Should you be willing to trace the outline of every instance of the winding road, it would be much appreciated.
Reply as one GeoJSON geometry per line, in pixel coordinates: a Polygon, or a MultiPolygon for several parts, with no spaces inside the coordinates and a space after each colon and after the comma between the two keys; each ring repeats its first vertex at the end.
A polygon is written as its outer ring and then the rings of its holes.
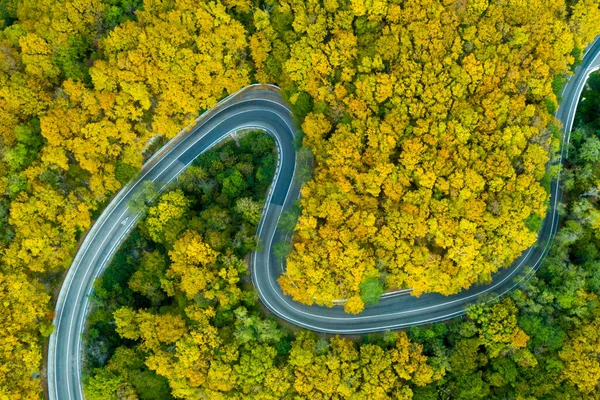
{"type": "MultiPolygon", "coordinates": [[[[137,194],[143,181],[152,180],[160,190],[174,180],[197,157],[237,130],[248,128],[262,129],[274,137],[278,148],[278,160],[274,180],[269,192],[258,232],[264,246],[262,250],[253,254],[251,262],[252,279],[262,302],[276,315],[298,326],[325,333],[354,334],[388,330],[445,320],[463,314],[466,305],[487,292],[499,297],[518,285],[526,266],[537,268],[549,250],[558,225],[556,206],[560,200],[559,176],[551,185],[550,205],[538,237],[539,246],[531,247],[509,267],[494,274],[491,284],[474,286],[453,296],[425,294],[417,298],[403,292],[384,296],[376,306],[368,307],[359,315],[346,315],[341,307],[328,308],[302,305],[283,294],[276,281],[282,271],[271,252],[272,245],[279,240],[280,234],[276,228],[280,215],[299,195],[299,187],[293,179],[295,170],[295,151],[293,137],[296,130],[291,113],[275,87],[264,85],[252,85],[228,97],[198,118],[192,128],[179,134],[146,163],[139,177],[120,191],[103,212],[85,238],[62,285],[57,302],[54,321],[55,331],[50,337],[48,353],[48,386],[50,399],[66,400],[83,399],[81,382],[82,338],[94,280],[103,272],[113,254],[141,216],[131,214],[126,202],[137,194]]],[[[556,115],[565,127],[560,162],[566,150],[579,97],[589,74],[600,67],[600,40],[596,40],[588,49],[581,64],[563,90],[563,101],[556,115]]]]}

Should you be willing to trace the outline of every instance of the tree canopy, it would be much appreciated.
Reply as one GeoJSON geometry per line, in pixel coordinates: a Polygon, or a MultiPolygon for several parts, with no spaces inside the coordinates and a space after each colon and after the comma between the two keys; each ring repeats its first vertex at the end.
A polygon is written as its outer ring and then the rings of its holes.
{"type": "MultiPolygon", "coordinates": [[[[0,333],[0,398],[33,399],[41,397],[42,349],[53,319],[51,296],[75,254],[79,241],[110,199],[158,148],[222,98],[251,82],[278,83],[304,132],[299,134],[298,179],[306,181],[300,206],[282,227],[295,236],[279,250],[287,260],[287,273],[279,284],[298,301],[331,305],[335,299],[347,299],[346,311],[359,312],[384,290],[412,286],[416,294],[433,291],[448,294],[487,278],[535,241],[535,229],[546,209],[546,160],[557,148],[558,130],[552,117],[565,74],[598,32],[598,0],[467,1],[239,0],[0,0],[0,286],[3,321],[0,333]]],[[[100,398],[110,391],[125,399],[196,395],[202,386],[215,398],[228,390],[249,398],[252,386],[265,388],[265,398],[284,398],[292,393],[326,397],[329,389],[321,383],[295,388],[296,371],[285,362],[292,343],[252,308],[254,294],[243,290],[244,256],[257,245],[253,229],[274,169],[272,142],[260,135],[240,144],[246,155],[238,159],[231,148],[186,171],[180,191],[167,194],[194,218],[184,219],[166,202],[153,204],[141,231],[128,242],[129,249],[154,243],[134,264],[127,256],[116,257],[123,269],[103,276],[117,296],[98,284],[95,295],[116,298],[110,305],[125,309],[121,329],[141,346],[114,351],[119,335],[107,310],[100,310],[90,335],[97,338],[95,353],[116,355],[87,387],[88,398],[100,398]],[[178,257],[189,248],[204,258],[178,257]],[[212,366],[200,365],[205,355],[218,359],[212,366]],[[235,335],[243,345],[227,346],[235,335]],[[237,311],[241,303],[251,311],[237,311]]],[[[486,323],[448,334],[444,341],[457,345],[466,360],[457,370],[469,372],[439,381],[439,392],[473,399],[517,387],[537,398],[555,390],[564,397],[589,390],[594,379],[592,318],[586,304],[593,303],[599,286],[596,271],[598,214],[595,187],[599,139],[585,130],[574,134],[566,187],[576,199],[566,207],[569,219],[556,237],[564,257],[541,278],[547,285],[534,306],[515,300],[520,316],[526,307],[547,308],[552,300],[562,308],[542,317],[528,311],[518,324],[535,348],[545,370],[530,393],[523,389],[531,379],[523,333],[493,343],[474,340],[486,323]],[[496,360],[480,353],[487,347],[500,349],[496,360]],[[523,360],[505,360],[504,351],[523,355],[523,360]],[[589,375],[574,376],[580,365],[589,366],[589,375]],[[561,319],[560,328],[547,325],[561,319]]],[[[387,351],[406,349],[404,341],[364,348],[345,343],[349,366],[335,370],[340,355],[315,338],[315,361],[300,373],[344,383],[339,389],[357,398],[429,393],[417,383],[436,379],[449,364],[426,339],[420,340],[435,373],[431,376],[419,357],[409,362],[414,372],[397,371],[398,360],[387,351]]],[[[504,319],[514,314],[510,305],[502,304],[504,319]]],[[[590,101],[586,119],[598,108],[590,101]]]]}
{"type": "Polygon", "coordinates": [[[357,298],[365,281],[379,277],[387,289],[412,288],[414,296],[433,291],[448,295],[489,279],[492,273],[508,265],[537,239],[536,222],[545,216],[548,194],[544,187],[549,178],[545,166],[559,138],[552,136],[557,98],[552,86],[555,76],[566,74],[579,53],[598,31],[587,23],[598,19],[598,2],[528,1],[525,8],[521,2],[383,1],[376,2],[275,0],[268,21],[262,13],[254,37],[267,53],[260,72],[272,80],[283,74],[283,86],[293,109],[303,118],[304,141],[316,155],[314,177],[302,190],[302,212],[296,228],[294,246],[279,284],[297,301],[331,306],[336,299],[354,299],[348,309],[361,311],[357,298]]]}

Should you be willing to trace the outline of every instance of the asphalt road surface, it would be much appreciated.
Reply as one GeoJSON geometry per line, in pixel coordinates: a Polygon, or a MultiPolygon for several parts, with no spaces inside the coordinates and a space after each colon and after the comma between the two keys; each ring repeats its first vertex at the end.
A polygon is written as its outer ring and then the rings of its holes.
{"type": "MultiPolygon", "coordinates": [[[[556,206],[560,201],[559,177],[551,185],[550,205],[538,237],[538,245],[527,250],[510,266],[493,275],[492,284],[474,286],[453,296],[425,294],[417,298],[407,295],[406,291],[384,296],[376,306],[368,307],[360,315],[348,315],[339,307],[306,306],[293,301],[282,292],[276,281],[281,272],[281,264],[275,261],[271,251],[272,245],[278,242],[280,234],[276,228],[280,214],[299,196],[299,186],[294,183],[295,151],[292,141],[296,130],[290,111],[281,98],[276,88],[265,85],[253,85],[229,97],[198,119],[194,127],[175,138],[146,163],[139,178],[121,190],[101,215],[85,238],[64,281],[57,301],[54,321],[55,331],[50,338],[48,354],[48,384],[50,399],[83,399],[81,382],[82,348],[82,337],[94,280],[102,273],[117,248],[131,230],[139,217],[128,210],[127,201],[137,194],[144,180],[151,180],[161,189],[172,181],[198,156],[237,130],[247,128],[263,129],[274,137],[278,148],[278,161],[274,181],[270,189],[258,232],[264,246],[262,250],[253,254],[251,265],[252,278],[261,300],[274,314],[298,326],[321,332],[343,334],[355,334],[402,328],[445,320],[464,314],[465,306],[485,294],[494,297],[503,295],[518,285],[528,267],[537,268],[549,250],[558,225],[556,206]]],[[[563,101],[557,113],[565,128],[561,153],[561,160],[565,153],[579,97],[589,74],[600,67],[600,40],[597,40],[587,51],[581,64],[563,90],[563,101]]]]}

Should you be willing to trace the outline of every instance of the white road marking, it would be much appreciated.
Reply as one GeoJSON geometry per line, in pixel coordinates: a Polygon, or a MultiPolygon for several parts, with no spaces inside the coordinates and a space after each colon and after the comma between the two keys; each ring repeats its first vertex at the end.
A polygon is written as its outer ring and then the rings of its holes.
{"type": "MultiPolygon", "coordinates": [[[[74,268],[70,268],[68,272],[66,281],[68,281],[65,291],[61,290],[57,303],[57,308],[60,308],[60,311],[55,318],[54,324],[56,329],[52,336],[50,341],[48,362],[56,368],[56,360],[55,355],[57,342],[56,342],[60,329],[60,323],[64,309],[64,303],[66,300],[66,295],[70,290],[74,277],[76,274],[83,258],[89,248],[87,245],[82,253],[76,255],[76,259],[73,264],[74,268]]],[[[143,179],[149,173],[158,165],[154,164],[131,186],[127,186],[119,193],[115,199],[119,199],[118,202],[109,205],[110,209],[106,209],[107,214],[102,213],[99,219],[93,228],[97,227],[94,232],[85,239],[83,245],[86,245],[86,241],[92,242],[95,238],[97,234],[117,207],[121,204],[124,199],[143,179]],[[125,193],[120,198],[121,193],[125,193]]],[[[246,99],[225,107],[218,112],[210,116],[201,126],[205,125],[217,115],[226,110],[234,106],[244,103],[248,103],[254,101],[263,101],[272,103],[280,107],[290,113],[289,109],[283,104],[267,99],[246,99]]],[[[50,388],[49,392],[50,396],[58,396],[57,390],[58,384],[55,371],[51,368],[49,373],[55,379],[49,379],[50,387],[54,382],[54,388],[50,388]]],[[[185,139],[185,138],[166,151],[162,157],[166,157],[171,154],[174,150],[178,148],[185,139]]],[[[80,286],[76,297],[80,298],[83,282],[87,280],[89,269],[84,276],[84,280],[80,282],[80,286]]],[[[206,132],[194,141],[188,148],[194,145],[213,130],[212,129],[206,132]]],[[[67,389],[69,398],[72,398],[70,387],[70,375],[67,375],[67,389]]],[[[80,376],[80,368],[79,368],[81,353],[79,353],[77,359],[77,371],[78,379],[80,376]]],[[[187,137],[200,127],[196,126],[188,132],[185,128],[182,132],[188,133],[187,137]]],[[[178,157],[156,175],[159,176],[178,159],[178,157]]],[[[69,333],[73,331],[72,327],[74,315],[72,315],[68,328],[69,333]]],[[[67,347],[69,350],[72,335],[68,334],[67,347]]],[[[84,301],[86,311],[89,305],[87,294],[84,301]]],[[[69,365],[70,352],[67,350],[66,359],[67,365],[69,365]]],[[[284,118],[280,117],[290,130],[291,127],[284,118]]],[[[83,398],[81,383],[79,386],[80,397],[83,398]]],[[[206,150],[210,148],[222,139],[220,139],[211,144],[206,150]]],[[[95,260],[98,250],[93,258],[95,260]]],[[[187,147],[182,153],[187,152],[187,147]]],[[[104,264],[100,270],[104,270],[104,264]]],[[[81,340],[78,347],[81,348],[81,340]]],[[[111,233],[114,228],[114,225],[110,231],[111,233]]],[[[233,116],[240,114],[236,112],[233,116]]],[[[119,219],[125,214],[123,212],[119,219]]],[[[255,108],[254,111],[259,110],[255,108]]],[[[85,314],[82,318],[84,320],[85,314]]]]}
{"type": "MultiPolygon", "coordinates": [[[[84,313],[82,313],[79,325],[79,334],[77,335],[79,342],[78,347],[81,348],[82,342],[80,338],[85,326],[85,320],[89,306],[89,296],[93,289],[93,281],[92,285],[88,286],[86,294],[84,298],[84,313]]],[[[153,182],[165,171],[169,169],[188,149],[196,144],[209,133],[213,131],[211,130],[198,138],[178,156],[159,172],[155,178],[151,180],[153,182]]],[[[120,240],[128,233],[127,229],[119,238],[119,239],[111,249],[101,264],[102,268],[97,269],[96,278],[103,271],[108,260],[116,248],[121,244],[120,240]]],[[[112,237],[112,233],[117,225],[113,225],[96,251],[88,265],[93,265],[98,254],[103,248],[106,241],[112,237]]],[[[79,350],[76,361],[76,368],[78,380],[81,383],[81,359],[81,352],[79,350]]],[[[80,285],[76,297],[79,298],[85,282],[87,282],[88,274],[93,269],[89,268],[85,273],[83,280],[80,281],[80,285]]],[[[215,145],[220,142],[229,135],[229,131],[211,143],[203,152],[210,150],[215,145]]],[[[246,113],[261,110],[257,108],[253,108],[248,110],[237,112],[231,116],[234,117],[246,113]]],[[[73,313],[70,319],[68,331],[73,332],[73,321],[75,317],[75,313],[73,313]]],[[[251,126],[266,130],[269,132],[274,132],[274,130],[264,128],[265,125],[256,124],[251,126]]],[[[176,177],[194,161],[192,160],[177,172],[176,177]]],[[[172,178],[157,191],[159,194],[174,178],[172,178]]],[[[66,359],[67,366],[71,363],[69,361],[71,353],[67,350],[66,359]]],[[[67,348],[70,348],[71,339],[74,335],[68,335],[67,348]]],[[[128,211],[126,208],[121,214],[118,219],[119,221],[128,211]]],[[[80,383],[79,387],[80,397],[83,398],[82,387],[80,383]]],[[[69,398],[71,398],[70,388],[70,384],[66,386],[69,393],[69,398]]],[[[120,204],[125,199],[121,199],[118,204],[120,204]]],[[[137,219],[141,213],[136,214],[137,219]]],[[[132,221],[131,227],[135,221],[132,221]]]]}

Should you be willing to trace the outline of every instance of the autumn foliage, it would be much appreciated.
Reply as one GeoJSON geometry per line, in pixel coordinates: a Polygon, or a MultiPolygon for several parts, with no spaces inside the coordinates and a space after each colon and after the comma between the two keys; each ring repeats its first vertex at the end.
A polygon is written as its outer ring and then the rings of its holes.
{"type": "MultiPolygon", "coordinates": [[[[359,312],[382,288],[413,287],[416,292],[454,293],[506,265],[536,238],[527,221],[543,216],[548,195],[542,185],[552,137],[547,127],[557,100],[551,89],[555,75],[564,74],[596,34],[600,17],[597,0],[561,1],[427,1],[267,0],[261,3],[247,0],[200,1],[182,0],[0,0],[0,312],[0,398],[33,399],[41,397],[42,343],[51,331],[51,294],[71,262],[79,241],[114,193],[133,177],[153,151],[229,93],[255,81],[280,84],[315,156],[314,178],[303,189],[302,211],[282,287],[299,301],[330,305],[334,299],[348,298],[347,311],[359,312]]],[[[221,304],[234,304],[242,294],[235,281],[244,264],[227,256],[231,207],[246,226],[233,241],[246,254],[255,244],[250,226],[257,223],[262,203],[243,195],[233,204],[204,213],[195,222],[220,228],[199,234],[190,233],[184,224],[174,224],[178,212],[158,203],[150,213],[146,233],[173,255],[148,252],[131,278],[131,288],[156,306],[177,290],[192,298],[201,291],[221,304]],[[192,249],[205,260],[190,268],[180,249],[192,249]]],[[[154,351],[156,371],[179,356],[162,352],[178,344],[202,351],[170,370],[176,391],[209,384],[222,391],[234,384],[224,377],[242,376],[239,391],[246,396],[253,381],[266,382],[276,399],[294,391],[310,397],[322,389],[305,385],[291,390],[291,368],[268,365],[276,340],[244,346],[245,355],[232,348],[216,351],[216,338],[203,339],[192,325],[207,326],[210,312],[199,313],[192,307],[176,319],[132,309],[127,316],[145,354],[154,351]],[[239,372],[216,363],[211,373],[195,362],[214,355],[240,358],[239,372]],[[264,356],[266,368],[251,375],[264,356]]],[[[98,379],[127,398],[135,395],[113,377],[120,370],[132,381],[149,376],[147,365],[129,348],[118,352],[98,379]]],[[[422,383],[429,374],[418,357],[413,372],[399,371],[387,351],[378,367],[389,394],[404,396],[409,378],[422,383]]],[[[594,339],[579,340],[587,330],[583,327],[573,334],[561,359],[569,372],[591,361],[594,339]],[[569,349],[587,351],[576,358],[569,349]]],[[[350,345],[337,343],[351,366],[337,377],[376,380],[353,367],[366,356],[350,345]]],[[[313,364],[292,371],[305,374],[335,368],[339,350],[320,351],[313,364]]],[[[225,193],[235,197],[246,189],[243,161],[239,172],[229,179],[225,193]]],[[[577,381],[572,373],[563,379],[587,391],[595,371],[577,381]]],[[[194,170],[197,198],[212,189],[194,170]]],[[[164,380],[148,391],[162,394],[164,380]]],[[[578,232],[570,227],[563,236],[570,237],[578,232]]],[[[240,324],[255,327],[240,314],[240,324]]],[[[405,350],[406,342],[387,345],[405,350]]],[[[261,176],[269,176],[267,166],[261,166],[261,176]]],[[[172,199],[187,206],[178,193],[172,199]]],[[[380,351],[367,349],[377,358],[380,351]]]]}
{"type": "Polygon", "coordinates": [[[264,201],[267,187],[258,179],[271,180],[273,171],[263,176],[263,167],[274,167],[274,145],[264,134],[242,137],[239,148],[231,143],[200,157],[199,162],[179,179],[178,187],[162,195],[148,211],[145,218],[127,241],[96,285],[86,342],[85,394],[89,400],[123,399],[133,395],[142,398],[224,399],[233,398],[288,399],[297,397],[310,398],[368,399],[411,398],[413,387],[422,387],[442,377],[443,369],[428,364],[422,346],[411,342],[406,333],[394,334],[388,333],[383,343],[359,345],[342,338],[324,339],[306,331],[294,335],[261,312],[256,294],[250,285],[244,285],[246,266],[240,258],[249,249],[238,245],[246,240],[240,232],[253,235],[259,221],[247,221],[242,205],[264,201]],[[227,194],[227,179],[240,171],[252,171],[244,176],[246,182],[255,183],[233,196],[227,194]],[[173,228],[173,241],[165,242],[155,230],[156,221],[167,221],[173,228]],[[261,169],[261,152],[248,151],[247,147],[267,150],[261,169]],[[216,212],[227,224],[211,218],[216,212]],[[224,240],[215,242],[210,238],[220,234],[224,240]],[[188,207],[174,207],[184,201],[188,207]]]}
{"type": "MultiPolygon", "coordinates": [[[[0,3],[0,111],[0,282],[3,304],[15,313],[13,317],[3,320],[6,325],[0,338],[4,351],[0,353],[0,397],[32,399],[40,395],[41,346],[37,336],[48,330],[42,317],[52,309],[48,292],[72,261],[78,240],[110,197],[139,170],[152,145],[163,143],[193,121],[199,113],[217,103],[220,98],[250,83],[251,64],[245,55],[248,46],[245,27],[229,14],[222,3],[198,3],[193,1],[159,2],[148,1],[138,12],[139,1],[106,1],[54,0],[9,2],[0,3]]],[[[158,220],[155,235],[165,235],[158,220]]]]}
{"type": "MultiPolygon", "coordinates": [[[[594,189],[599,172],[600,150],[593,130],[573,132],[566,183],[572,200],[565,204],[566,222],[557,235],[555,244],[537,275],[519,283],[519,288],[500,300],[493,294],[468,308],[466,317],[422,327],[412,327],[406,332],[389,332],[351,337],[359,344],[340,337],[326,337],[305,331],[291,332],[263,315],[251,286],[244,283],[245,264],[234,256],[247,250],[235,247],[240,241],[231,237],[249,221],[239,218],[226,225],[233,228],[226,246],[218,251],[205,239],[224,226],[208,222],[209,210],[218,209],[223,218],[245,215],[238,205],[262,201],[247,191],[240,194],[246,201],[223,196],[225,176],[211,169],[214,160],[225,160],[225,174],[234,174],[230,168],[246,156],[229,152],[234,146],[200,157],[201,166],[193,166],[179,181],[180,186],[162,196],[154,214],[148,216],[125,243],[101,279],[97,281],[86,341],[87,378],[84,385],[88,400],[98,399],[235,398],[286,399],[302,398],[333,399],[417,399],[442,398],[467,400],[512,397],[562,399],[594,396],[600,377],[600,366],[598,362],[600,271],[598,260],[600,236],[594,226],[600,194],[594,189]],[[178,232],[173,243],[154,242],[150,221],[164,213],[178,232]],[[183,197],[191,207],[175,219],[163,200],[183,197]]],[[[598,87],[598,75],[589,80],[592,87],[598,87]]],[[[586,118],[596,119],[598,114],[588,111],[586,118]]]]}
{"type": "Polygon", "coordinates": [[[253,36],[264,49],[271,48],[261,71],[273,80],[282,72],[289,101],[298,114],[303,112],[304,141],[317,157],[314,178],[302,190],[302,211],[295,233],[295,245],[279,284],[300,303],[332,305],[335,299],[350,299],[350,312],[360,311],[361,284],[372,278],[381,279],[386,289],[412,288],[415,296],[429,291],[450,295],[479,282],[488,281],[492,273],[508,265],[537,239],[536,225],[529,222],[544,218],[549,194],[545,188],[550,179],[545,167],[551,153],[553,113],[558,99],[551,88],[555,75],[566,74],[575,57],[598,31],[582,21],[598,18],[598,2],[577,2],[572,11],[561,1],[497,2],[480,1],[400,1],[363,2],[283,0],[274,5],[268,22],[263,14],[255,14],[258,32],[253,36]]]}

